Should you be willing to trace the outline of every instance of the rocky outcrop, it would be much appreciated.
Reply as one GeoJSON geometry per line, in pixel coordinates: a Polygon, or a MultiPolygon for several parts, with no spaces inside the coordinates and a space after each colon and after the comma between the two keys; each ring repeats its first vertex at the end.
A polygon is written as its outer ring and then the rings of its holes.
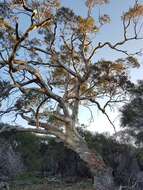
{"type": "Polygon", "coordinates": [[[134,152],[130,150],[126,150],[126,152],[124,152],[116,153],[116,156],[114,156],[114,165],[115,163],[114,173],[115,181],[116,179],[117,183],[122,183],[123,185],[131,183],[131,181],[135,180],[137,175],[140,171],[140,170],[137,159],[135,155],[135,152],[134,152]]]}
{"type": "MultiPolygon", "coordinates": [[[[43,138],[36,136],[32,134],[27,134],[23,135],[14,133],[10,134],[0,135],[0,182],[3,182],[7,180],[7,178],[13,178],[18,175],[24,172],[28,172],[32,171],[32,174],[39,175],[42,177],[57,176],[61,179],[65,179],[65,177],[69,177],[69,179],[76,179],[80,177],[87,178],[92,177],[86,165],[75,152],[65,147],[62,142],[57,142],[52,138],[43,138]]],[[[99,141],[97,144],[102,152],[102,156],[104,160],[110,169],[105,174],[101,175],[96,175],[96,187],[98,182],[100,187],[105,183],[110,185],[113,184],[113,190],[118,189],[114,187],[114,183],[119,186],[125,190],[132,187],[132,190],[143,190],[143,174],[137,160],[136,151],[134,148],[119,144],[111,143],[106,144],[104,141],[103,146],[99,146],[99,141]],[[113,180],[112,175],[114,176],[114,182],[113,180]]],[[[105,189],[109,189],[109,187],[103,187],[102,190],[105,189]]]]}
{"type": "Polygon", "coordinates": [[[116,190],[115,184],[113,179],[112,172],[112,168],[107,168],[105,172],[100,174],[99,177],[97,174],[94,178],[94,183],[95,189],[97,186],[100,187],[99,190],[108,190],[106,189],[111,190],[116,190]]]}
{"type": "Polygon", "coordinates": [[[0,138],[0,180],[2,181],[8,178],[12,178],[21,173],[24,171],[24,167],[21,157],[19,153],[15,152],[12,146],[6,139],[2,138],[0,138]]]}
{"type": "MultiPolygon", "coordinates": [[[[28,138],[33,136],[26,137],[24,141],[19,141],[23,139],[17,138],[18,139],[15,138],[16,134],[7,134],[3,136],[5,137],[0,136],[0,181],[6,181],[10,178],[13,178],[18,175],[27,172],[31,172],[39,175],[44,177],[53,176],[61,176],[61,178],[68,177],[89,177],[91,176],[89,171],[85,164],[79,157],[76,153],[71,150],[66,148],[63,143],[56,143],[53,139],[52,142],[47,143],[47,141],[43,142],[42,140],[37,143],[36,140],[35,140],[28,138]],[[36,151],[33,150],[34,147],[34,150],[36,146],[36,151]],[[30,146],[32,143],[32,147],[30,146]]],[[[36,136],[37,140],[38,142],[38,136],[37,138],[36,136]]]]}
{"type": "Polygon", "coordinates": [[[0,190],[9,190],[9,184],[6,182],[0,182],[0,190]]]}
{"type": "MultiPolygon", "coordinates": [[[[122,144],[120,144],[119,146],[118,144],[118,149],[112,149],[111,153],[108,158],[108,161],[110,161],[111,166],[113,170],[113,173],[115,184],[117,184],[117,186],[120,186],[119,190],[129,190],[127,189],[136,190],[143,190],[143,173],[139,165],[137,155],[137,149],[134,148],[130,146],[129,147],[122,144]],[[120,149],[119,147],[120,145],[120,149]]],[[[106,157],[105,159],[107,159],[106,157]]]]}

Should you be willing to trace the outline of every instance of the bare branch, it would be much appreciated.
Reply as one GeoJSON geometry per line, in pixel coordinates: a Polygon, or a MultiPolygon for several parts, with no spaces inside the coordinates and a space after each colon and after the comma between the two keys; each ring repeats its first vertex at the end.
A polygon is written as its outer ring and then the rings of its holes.
{"type": "MultiPolygon", "coordinates": [[[[62,140],[65,140],[65,134],[61,131],[63,130],[61,130],[57,127],[54,125],[47,123],[45,123],[39,122],[39,126],[41,127],[36,129],[42,129],[46,130],[49,134],[52,134],[58,137],[62,140]]],[[[36,127],[36,123],[35,119],[33,119],[27,116],[22,113],[21,112],[21,117],[27,121],[29,125],[36,127]]]]}
{"type": "Polygon", "coordinates": [[[115,126],[106,112],[105,109],[100,106],[99,102],[96,101],[92,99],[89,99],[90,102],[91,100],[91,102],[96,104],[99,110],[105,115],[112,126],[113,128],[115,133],[116,133],[116,129],[115,126]]]}
{"type": "Polygon", "coordinates": [[[39,113],[40,109],[43,105],[49,98],[45,98],[39,105],[37,108],[35,116],[36,120],[36,127],[39,128],[40,127],[39,122],[39,113]]]}

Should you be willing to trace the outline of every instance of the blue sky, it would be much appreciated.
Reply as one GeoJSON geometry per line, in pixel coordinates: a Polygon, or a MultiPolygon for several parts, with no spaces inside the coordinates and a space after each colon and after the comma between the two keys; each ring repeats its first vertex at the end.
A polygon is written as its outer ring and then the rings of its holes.
{"type": "MultiPolygon", "coordinates": [[[[123,38],[123,30],[121,18],[122,13],[126,11],[134,4],[135,0],[110,0],[110,3],[106,5],[102,6],[98,7],[100,6],[95,7],[92,12],[92,16],[96,19],[97,17],[98,19],[99,11],[101,15],[103,14],[107,14],[109,15],[111,19],[111,23],[104,26],[103,27],[97,35],[95,41],[100,42],[104,42],[109,41],[114,43],[123,38]]],[[[70,8],[79,15],[81,15],[86,17],[87,9],[85,5],[85,0],[61,0],[62,5],[70,8]]],[[[117,51],[112,51],[109,49],[105,48],[102,51],[98,52],[95,58],[95,59],[99,60],[97,59],[103,58],[113,60],[117,59],[117,57],[122,57],[125,55],[115,52],[117,51]]],[[[134,41],[130,43],[124,46],[124,47],[132,52],[134,52],[134,50],[138,50],[138,49],[142,48],[142,41],[134,41]]],[[[142,2],[143,4],[143,1],[139,1],[142,2]]],[[[141,59],[140,59],[141,61],[143,60],[141,59]]]]}
{"type": "MultiPolygon", "coordinates": [[[[95,18],[99,16],[98,15],[103,13],[105,14],[109,14],[111,18],[111,24],[104,26],[103,28],[97,36],[97,40],[102,41],[108,41],[115,42],[120,39],[122,38],[122,26],[121,17],[122,13],[126,11],[133,5],[135,1],[133,0],[111,0],[109,5],[107,5],[94,8],[92,16],[93,15],[95,18]]],[[[108,131],[108,132],[113,133],[114,131],[112,127],[103,114],[95,108],[92,107],[94,120],[90,123],[89,124],[90,118],[90,112],[87,108],[81,107],[80,121],[88,125],[89,126],[90,125],[89,129],[93,131],[103,132],[108,131]]],[[[86,17],[86,7],[83,0],[62,0],[62,5],[66,6],[64,7],[69,7],[73,10],[78,14],[86,17]]],[[[95,59],[99,59],[102,58],[110,60],[114,60],[118,58],[119,57],[123,57],[123,55],[105,48],[101,51],[102,52],[97,53],[95,59]]],[[[135,82],[140,79],[143,79],[143,60],[141,56],[139,59],[141,66],[139,69],[131,69],[130,73],[131,79],[131,80],[135,82]]],[[[108,112],[117,129],[119,129],[119,123],[120,113],[118,112],[119,106],[117,108],[117,105],[113,111],[108,110],[108,112]]],[[[133,42],[126,45],[125,48],[131,51],[142,48],[142,41],[136,41],[138,42],[133,42]]],[[[142,3],[143,1],[139,1],[142,3]]]]}

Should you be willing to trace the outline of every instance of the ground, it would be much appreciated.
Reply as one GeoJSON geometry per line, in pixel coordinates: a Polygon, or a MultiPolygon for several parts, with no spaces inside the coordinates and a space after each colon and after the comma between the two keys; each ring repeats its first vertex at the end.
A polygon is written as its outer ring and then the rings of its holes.
{"type": "Polygon", "coordinates": [[[10,190],[94,190],[91,180],[85,179],[79,180],[76,182],[72,182],[68,181],[64,182],[58,181],[51,181],[48,179],[36,180],[34,178],[34,181],[28,180],[30,181],[24,181],[18,180],[20,181],[14,181],[10,183],[10,190]]]}
{"type": "Polygon", "coordinates": [[[91,184],[84,182],[80,182],[82,183],[70,184],[50,184],[44,183],[46,184],[41,184],[25,185],[12,185],[10,186],[10,190],[93,190],[92,184],[91,184]]]}

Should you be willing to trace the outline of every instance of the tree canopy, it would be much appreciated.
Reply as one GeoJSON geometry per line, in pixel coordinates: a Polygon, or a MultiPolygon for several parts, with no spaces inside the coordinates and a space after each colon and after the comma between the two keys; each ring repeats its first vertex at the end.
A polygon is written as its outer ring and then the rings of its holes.
{"type": "Polygon", "coordinates": [[[100,31],[103,25],[111,23],[109,15],[104,14],[97,18],[92,17],[92,10],[94,6],[101,5],[109,2],[107,1],[98,1],[90,0],[86,1],[87,10],[87,15],[85,18],[76,14],[68,8],[61,7],[59,1],[53,0],[51,1],[36,2],[30,1],[6,1],[1,4],[0,32],[1,48],[1,88],[2,92],[1,99],[4,100],[10,97],[13,99],[11,107],[1,111],[2,114],[8,112],[14,111],[25,119],[30,120],[26,115],[36,119],[36,125],[39,126],[39,120],[45,120],[50,123],[55,123],[61,127],[67,122],[69,115],[76,123],[78,115],[78,108],[80,104],[84,105],[89,103],[96,104],[99,109],[106,115],[105,108],[109,105],[122,100],[120,93],[124,93],[127,83],[129,82],[127,70],[130,66],[135,67],[139,66],[137,58],[129,54],[126,50],[122,50],[122,45],[131,40],[141,39],[141,24],[138,19],[142,16],[142,5],[137,2],[129,11],[123,14],[122,18],[124,33],[123,39],[115,44],[108,42],[103,43],[98,42],[96,46],[93,40],[100,31]],[[114,51],[119,51],[126,55],[122,58],[114,61],[106,60],[95,60],[96,52],[105,47],[110,48],[114,51]],[[107,101],[102,108],[97,100],[102,97],[107,97],[107,101]],[[130,26],[134,28],[130,35],[130,26]],[[22,23],[27,19],[25,26],[22,23]]]}

